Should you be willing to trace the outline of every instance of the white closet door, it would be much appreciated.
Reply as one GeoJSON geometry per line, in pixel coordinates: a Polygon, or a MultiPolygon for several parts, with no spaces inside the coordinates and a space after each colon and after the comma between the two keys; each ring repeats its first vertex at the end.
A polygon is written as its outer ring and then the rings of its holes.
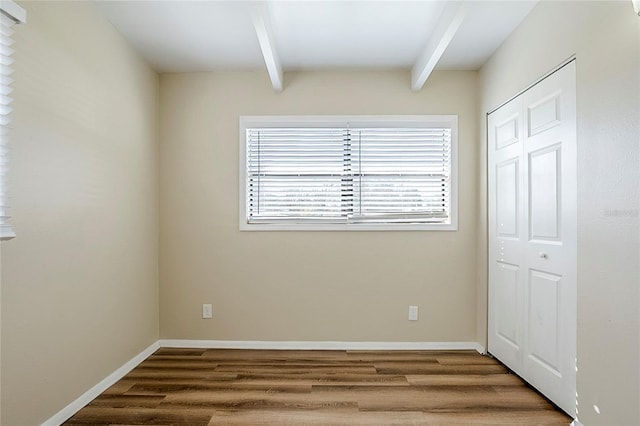
{"type": "Polygon", "coordinates": [[[575,415],[576,299],[576,183],[575,62],[571,62],[489,116],[488,128],[489,184],[489,351],[571,415],[575,415]]]}
{"type": "Polygon", "coordinates": [[[489,343],[489,351],[515,372],[523,370],[523,322],[522,313],[524,306],[523,280],[526,272],[523,265],[524,249],[523,242],[526,238],[526,227],[523,219],[524,203],[523,205],[524,167],[522,163],[524,126],[520,99],[518,98],[489,115],[488,139],[490,156],[489,189],[488,193],[490,209],[489,220],[489,343]]]}

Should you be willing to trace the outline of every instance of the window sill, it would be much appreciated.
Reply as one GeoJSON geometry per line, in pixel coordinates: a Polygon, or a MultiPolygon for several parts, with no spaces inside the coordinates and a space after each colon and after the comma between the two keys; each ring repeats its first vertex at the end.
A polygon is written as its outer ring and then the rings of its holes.
{"type": "Polygon", "coordinates": [[[457,224],[362,224],[265,224],[254,224],[240,223],[240,231],[458,231],[457,224]]]}

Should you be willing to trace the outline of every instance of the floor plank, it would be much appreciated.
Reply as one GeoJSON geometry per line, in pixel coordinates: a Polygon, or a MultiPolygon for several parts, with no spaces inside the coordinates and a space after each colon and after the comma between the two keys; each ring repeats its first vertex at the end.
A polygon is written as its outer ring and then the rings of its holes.
{"type": "Polygon", "coordinates": [[[64,425],[208,425],[528,425],[567,426],[572,420],[497,361],[472,351],[295,351],[162,348],[68,420],[64,425]]]}

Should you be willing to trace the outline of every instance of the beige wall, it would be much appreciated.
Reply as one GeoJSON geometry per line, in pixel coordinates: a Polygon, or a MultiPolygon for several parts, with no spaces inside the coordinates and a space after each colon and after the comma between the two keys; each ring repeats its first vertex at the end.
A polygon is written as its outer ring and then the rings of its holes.
{"type": "MultiPolygon", "coordinates": [[[[640,115],[640,18],[634,14],[631,1],[617,2],[541,2],[479,72],[480,119],[480,211],[485,212],[486,141],[485,114],[572,55],[576,54],[577,82],[578,206],[578,417],[584,425],[640,425],[639,316],[639,227],[638,223],[640,115]]],[[[478,313],[479,335],[482,342],[486,337],[486,222],[483,214],[479,218],[479,298],[478,313]]]]}
{"type": "Polygon", "coordinates": [[[2,263],[1,259],[2,249],[2,243],[0,243],[0,424],[2,424],[2,395],[1,391],[2,387],[2,373],[1,375],[2,370],[1,365],[2,367],[2,336],[1,338],[2,323],[1,319],[2,317],[1,304],[2,306],[2,299],[1,295],[2,291],[2,263]]]}
{"type": "Polygon", "coordinates": [[[7,426],[40,424],[158,339],[158,212],[157,118],[158,76],[138,57],[115,30],[95,12],[90,2],[19,2],[28,12],[28,24],[17,27],[15,60],[14,115],[15,131],[12,138],[11,167],[8,183],[17,238],[2,245],[2,424],[7,426]]]}
{"type": "Polygon", "coordinates": [[[228,72],[161,75],[161,337],[166,338],[240,340],[349,341],[476,341],[476,333],[476,133],[476,72],[436,72],[418,94],[410,90],[408,72],[326,72],[286,73],[285,91],[275,94],[265,72],[228,72]],[[453,232],[240,232],[238,216],[238,116],[265,114],[459,114],[459,231],[453,232]],[[412,323],[406,319],[409,304],[420,306],[420,320],[412,323]],[[201,320],[201,303],[213,303],[214,319],[201,320]]]}

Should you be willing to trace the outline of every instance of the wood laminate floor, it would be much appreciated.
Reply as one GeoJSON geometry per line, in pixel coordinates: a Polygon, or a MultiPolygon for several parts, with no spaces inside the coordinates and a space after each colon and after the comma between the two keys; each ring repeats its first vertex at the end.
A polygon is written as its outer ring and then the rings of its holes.
{"type": "Polygon", "coordinates": [[[67,421],[66,425],[296,425],[569,425],[571,420],[497,361],[472,351],[299,351],[174,349],[164,348],[159,350],[67,421]]]}

